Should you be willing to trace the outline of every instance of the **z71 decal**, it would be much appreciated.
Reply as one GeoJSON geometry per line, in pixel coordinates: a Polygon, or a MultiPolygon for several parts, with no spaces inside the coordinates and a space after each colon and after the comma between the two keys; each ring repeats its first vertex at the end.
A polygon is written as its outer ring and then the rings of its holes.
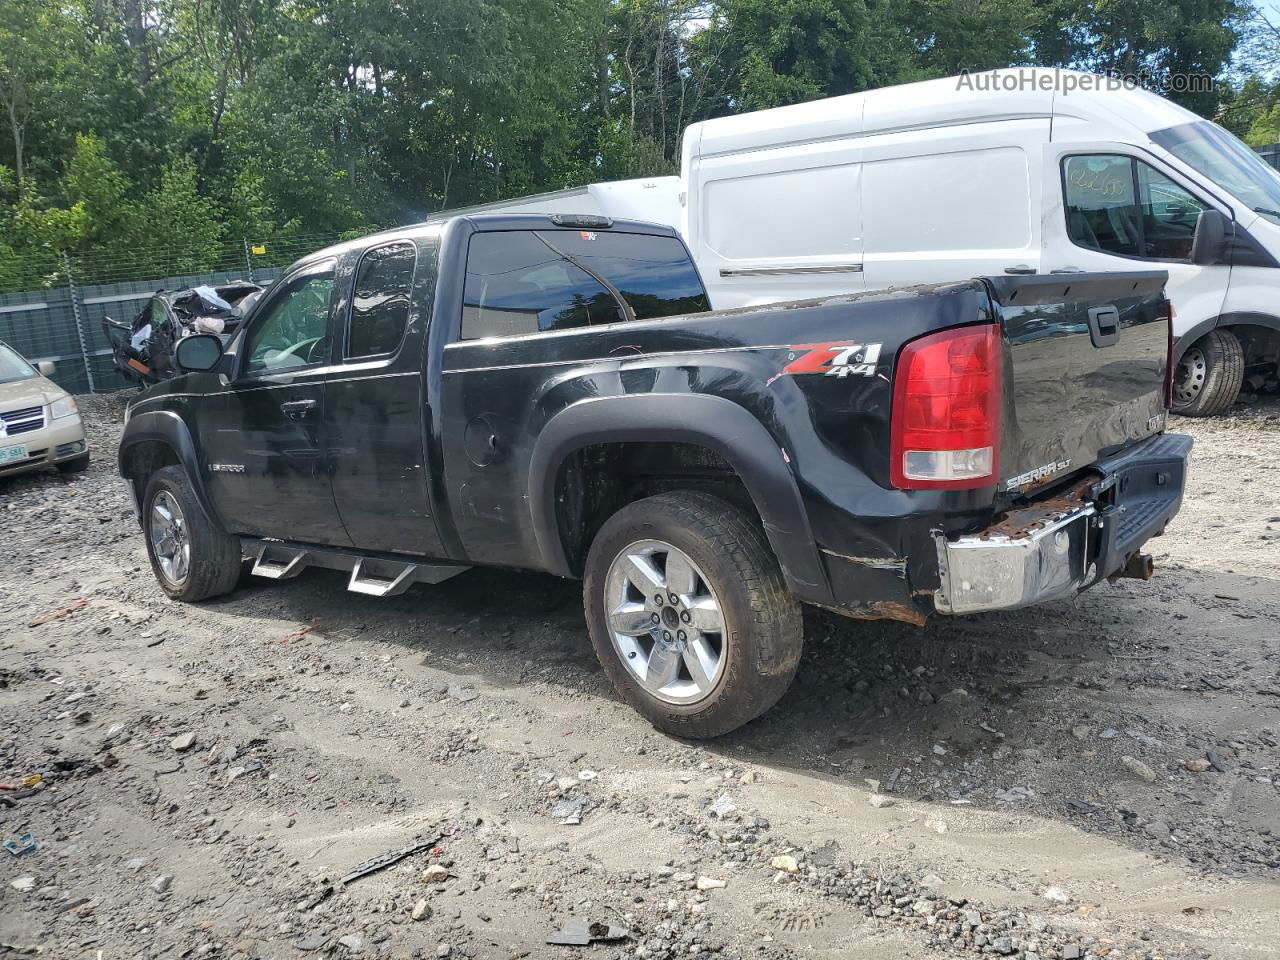
{"type": "Polygon", "coordinates": [[[797,346],[791,349],[796,358],[783,369],[778,376],[816,374],[841,378],[852,376],[873,376],[882,348],[882,343],[862,344],[847,342],[832,343],[797,346]]]}

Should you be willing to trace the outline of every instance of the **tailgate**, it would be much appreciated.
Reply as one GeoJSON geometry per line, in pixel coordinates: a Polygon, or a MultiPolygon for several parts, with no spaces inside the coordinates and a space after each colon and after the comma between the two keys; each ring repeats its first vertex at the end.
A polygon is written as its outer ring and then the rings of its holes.
{"type": "Polygon", "coordinates": [[[1162,271],[1115,273],[1081,273],[1020,277],[984,277],[1009,348],[1004,391],[1004,412],[999,462],[1001,491],[1025,492],[1066,476],[1165,428],[1165,383],[1169,346],[1169,307],[1163,291],[1168,275],[1162,271]]]}

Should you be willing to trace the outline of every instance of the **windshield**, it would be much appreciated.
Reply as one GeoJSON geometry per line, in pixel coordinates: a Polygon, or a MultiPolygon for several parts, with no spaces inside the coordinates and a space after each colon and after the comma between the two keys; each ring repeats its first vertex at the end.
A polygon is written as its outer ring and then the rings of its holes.
{"type": "Polygon", "coordinates": [[[1216,124],[1206,121],[1197,121],[1160,130],[1151,134],[1151,139],[1204,176],[1248,205],[1253,211],[1280,225],[1280,173],[1241,141],[1216,124]]]}
{"type": "Polygon", "coordinates": [[[29,363],[7,345],[0,343],[0,383],[22,380],[37,376],[37,372],[29,363]]]}

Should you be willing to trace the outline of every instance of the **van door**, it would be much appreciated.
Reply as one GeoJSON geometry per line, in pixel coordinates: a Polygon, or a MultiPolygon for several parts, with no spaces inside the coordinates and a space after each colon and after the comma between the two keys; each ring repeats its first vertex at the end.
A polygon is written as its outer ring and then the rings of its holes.
{"type": "MultiPolygon", "coordinates": [[[[864,138],[862,192],[865,243],[864,268],[867,289],[924,283],[955,281],[984,275],[1033,274],[1039,269],[1041,180],[1036,167],[1049,134],[1049,119],[1036,117],[869,134],[864,138]]],[[[890,123],[890,119],[867,116],[867,125],[890,123]]]]}
{"type": "Polygon", "coordinates": [[[859,291],[863,289],[861,188],[855,141],[845,140],[699,158],[691,170],[695,181],[690,187],[687,239],[715,310],[859,291]]]}
{"type": "Polygon", "coordinates": [[[1044,168],[1044,241],[1042,259],[1044,272],[1109,271],[1155,268],[1168,270],[1167,296],[1176,309],[1175,335],[1179,335],[1204,320],[1220,315],[1230,280],[1230,264],[1201,266],[1190,261],[1192,239],[1200,212],[1214,206],[1231,218],[1231,209],[1209,197],[1148,154],[1126,143],[1090,144],[1054,144],[1046,148],[1044,168]]]}

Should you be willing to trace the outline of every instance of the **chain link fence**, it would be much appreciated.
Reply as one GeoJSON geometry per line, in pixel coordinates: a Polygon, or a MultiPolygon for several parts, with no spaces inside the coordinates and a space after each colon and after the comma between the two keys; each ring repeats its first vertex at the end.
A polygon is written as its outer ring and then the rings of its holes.
{"type": "Polygon", "coordinates": [[[103,316],[131,323],[155,292],[201,285],[217,285],[240,279],[266,284],[277,278],[283,269],[303,255],[339,241],[339,236],[314,234],[261,241],[250,239],[199,255],[177,251],[146,256],[114,250],[8,258],[0,261],[0,341],[6,342],[33,363],[48,360],[56,364],[53,380],[72,393],[105,392],[128,385],[115,370],[102,322],[103,316]]]}

